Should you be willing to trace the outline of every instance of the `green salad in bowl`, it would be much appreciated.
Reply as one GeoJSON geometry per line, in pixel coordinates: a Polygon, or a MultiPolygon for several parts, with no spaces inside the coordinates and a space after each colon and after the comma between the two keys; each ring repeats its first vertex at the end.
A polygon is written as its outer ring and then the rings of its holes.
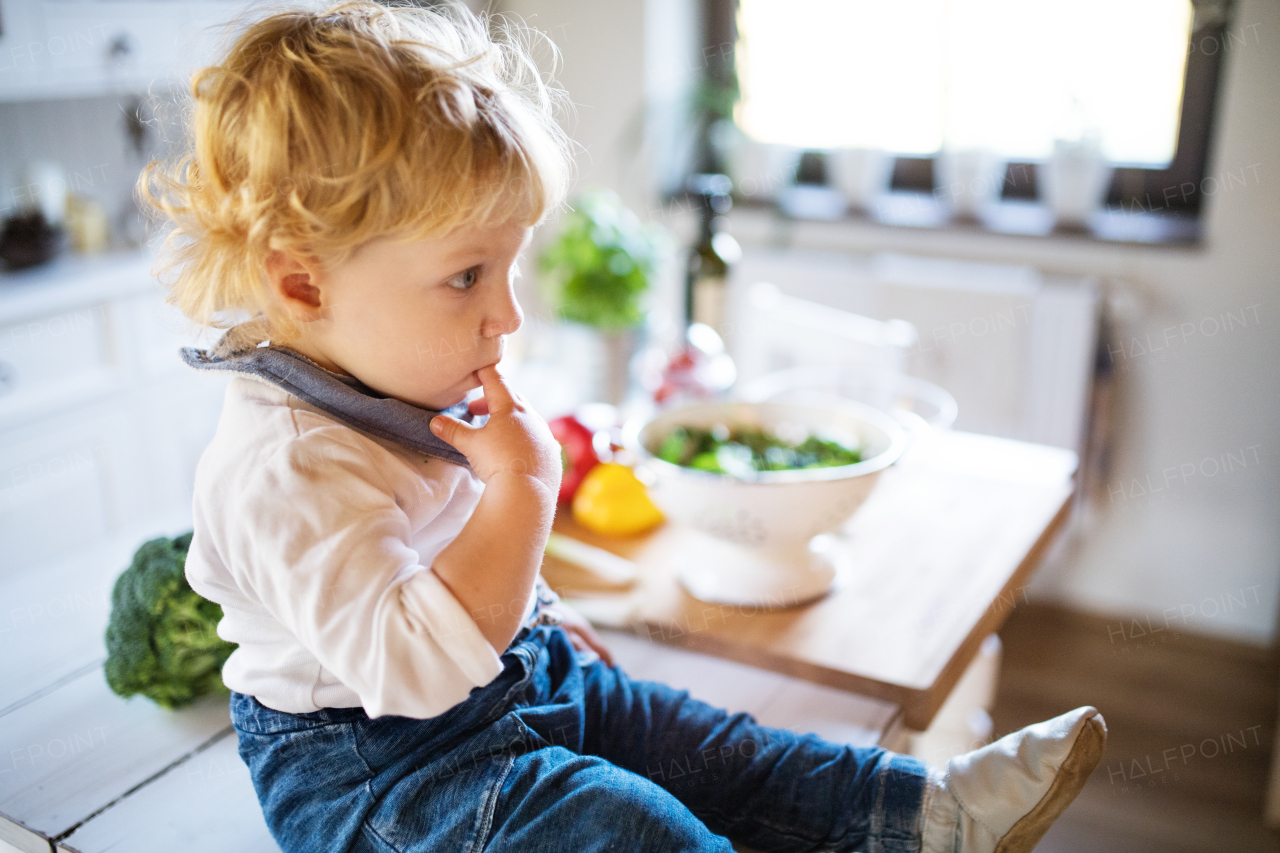
{"type": "Polygon", "coordinates": [[[793,606],[826,595],[848,555],[830,534],[839,530],[871,494],[881,473],[896,462],[906,448],[907,434],[894,418],[874,407],[828,397],[787,403],[700,399],[631,417],[623,431],[623,445],[638,458],[636,469],[652,499],[671,523],[687,526],[698,535],[683,541],[689,547],[673,557],[680,582],[693,597],[705,601],[772,608],[793,606]],[[703,536],[720,541],[708,545],[703,536]]]}
{"type": "Polygon", "coordinates": [[[809,433],[798,440],[790,440],[757,426],[729,426],[717,423],[708,427],[678,426],[663,439],[654,455],[669,463],[699,470],[738,476],[748,476],[761,472],[833,467],[855,464],[862,461],[862,449],[828,438],[809,433]]]}

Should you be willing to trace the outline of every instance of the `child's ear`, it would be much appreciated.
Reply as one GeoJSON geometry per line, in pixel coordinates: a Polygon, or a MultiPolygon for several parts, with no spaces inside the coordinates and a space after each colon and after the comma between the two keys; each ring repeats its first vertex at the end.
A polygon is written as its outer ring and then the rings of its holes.
{"type": "Polygon", "coordinates": [[[315,282],[314,268],[290,253],[276,248],[269,252],[265,263],[266,271],[271,288],[275,297],[301,320],[307,321],[319,318],[321,313],[321,291],[315,282]]]}

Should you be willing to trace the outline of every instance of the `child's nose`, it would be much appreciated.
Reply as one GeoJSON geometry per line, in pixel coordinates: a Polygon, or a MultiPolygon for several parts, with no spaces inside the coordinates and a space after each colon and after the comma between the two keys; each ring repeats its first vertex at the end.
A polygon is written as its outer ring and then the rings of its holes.
{"type": "Polygon", "coordinates": [[[506,300],[496,313],[488,318],[482,326],[481,333],[486,337],[493,338],[513,334],[521,327],[523,320],[523,312],[513,296],[506,300]]]}

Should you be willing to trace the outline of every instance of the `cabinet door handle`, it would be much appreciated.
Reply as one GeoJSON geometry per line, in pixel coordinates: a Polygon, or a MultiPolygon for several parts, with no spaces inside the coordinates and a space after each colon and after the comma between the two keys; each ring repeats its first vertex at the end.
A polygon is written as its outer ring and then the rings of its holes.
{"type": "Polygon", "coordinates": [[[132,54],[133,50],[132,41],[128,33],[123,31],[116,34],[111,40],[107,48],[107,56],[109,60],[114,61],[120,60],[132,54]]]}

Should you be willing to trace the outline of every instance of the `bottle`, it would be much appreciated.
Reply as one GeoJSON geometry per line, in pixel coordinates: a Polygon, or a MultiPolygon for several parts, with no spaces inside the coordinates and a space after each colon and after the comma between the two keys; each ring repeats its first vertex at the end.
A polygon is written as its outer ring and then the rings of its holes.
{"type": "Polygon", "coordinates": [[[688,187],[698,200],[701,218],[698,242],[690,251],[686,283],[685,304],[686,326],[702,322],[723,338],[725,329],[728,276],[732,265],[740,259],[741,249],[728,230],[726,214],[733,204],[730,197],[731,180],[724,174],[697,174],[690,177],[688,187]]]}

